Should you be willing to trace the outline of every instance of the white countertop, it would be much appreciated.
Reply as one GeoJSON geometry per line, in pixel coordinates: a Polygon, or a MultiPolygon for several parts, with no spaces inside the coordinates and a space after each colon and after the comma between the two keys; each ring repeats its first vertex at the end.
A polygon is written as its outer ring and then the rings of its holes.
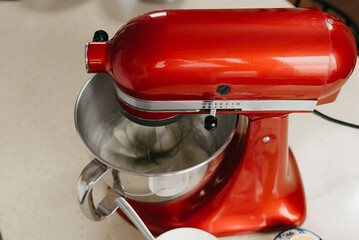
{"type": "MultiPolygon", "coordinates": [[[[83,216],[77,203],[75,189],[78,175],[89,160],[85,149],[75,130],[73,118],[73,111],[76,98],[81,88],[90,76],[86,72],[84,65],[84,44],[91,39],[94,32],[99,29],[105,29],[111,37],[128,20],[140,14],[154,9],[183,8],[250,8],[290,7],[289,3],[283,0],[263,0],[259,1],[243,0],[179,0],[172,4],[153,4],[136,0],[25,0],[21,1],[0,1],[0,128],[1,132],[0,139],[0,229],[4,240],[81,239],[87,240],[110,239],[144,239],[137,230],[117,215],[98,223],[91,222],[83,216]]],[[[324,239],[356,239],[359,219],[359,131],[330,123],[311,114],[292,114],[290,118],[290,144],[299,164],[306,191],[308,211],[307,219],[302,227],[317,233],[324,239]]],[[[359,68],[357,68],[335,103],[318,108],[329,115],[359,124],[359,109],[357,104],[359,89],[359,68]]],[[[224,239],[253,239],[272,240],[278,232],[229,237],[224,239]]]]}

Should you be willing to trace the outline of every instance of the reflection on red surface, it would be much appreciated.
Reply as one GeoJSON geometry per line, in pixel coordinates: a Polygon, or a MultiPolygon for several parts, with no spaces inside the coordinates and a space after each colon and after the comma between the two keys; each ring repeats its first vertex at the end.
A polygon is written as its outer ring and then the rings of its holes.
{"type": "Polygon", "coordinates": [[[153,233],[160,234],[170,229],[181,227],[193,227],[205,230],[219,237],[244,233],[273,230],[300,225],[304,221],[306,213],[304,193],[300,176],[294,157],[287,144],[287,116],[259,119],[250,122],[246,143],[244,147],[235,135],[229,146],[223,161],[216,173],[203,189],[184,200],[165,204],[149,204],[128,200],[153,233]],[[270,138],[269,142],[262,141],[266,137],[270,138]]]}

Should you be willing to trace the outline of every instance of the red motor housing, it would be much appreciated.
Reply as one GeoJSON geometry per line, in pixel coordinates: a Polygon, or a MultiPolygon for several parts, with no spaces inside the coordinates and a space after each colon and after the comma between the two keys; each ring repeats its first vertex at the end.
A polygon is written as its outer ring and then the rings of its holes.
{"type": "MultiPolygon", "coordinates": [[[[227,9],[223,10],[166,10],[147,13],[132,20],[120,29],[110,41],[102,42],[90,42],[87,46],[87,65],[89,73],[108,72],[114,77],[118,90],[137,101],[178,101],[285,100],[314,100],[321,104],[334,101],[342,86],[353,71],[356,61],[356,45],[352,34],[346,25],[335,17],[316,9],[227,9]],[[224,94],[218,89],[224,85],[229,91],[224,94]]],[[[133,105],[119,97],[124,102],[121,107],[130,108],[131,114],[143,114],[147,112],[162,112],[162,114],[193,112],[204,112],[202,108],[188,109],[154,109],[133,105]]],[[[217,113],[226,112],[239,112],[244,113],[248,112],[240,107],[230,109],[218,109],[217,113]]],[[[283,109],[283,112],[295,112],[297,108],[292,109],[283,109]]],[[[261,113],[268,113],[263,107],[261,113]]]]}

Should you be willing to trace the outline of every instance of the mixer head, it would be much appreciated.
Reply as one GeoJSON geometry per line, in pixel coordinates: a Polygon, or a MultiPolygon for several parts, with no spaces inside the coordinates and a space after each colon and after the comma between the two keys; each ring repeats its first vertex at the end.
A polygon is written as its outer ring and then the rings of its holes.
{"type": "Polygon", "coordinates": [[[253,119],[258,118],[283,115],[294,112],[312,112],[316,105],[332,102],[340,92],[341,88],[352,72],[356,62],[356,44],[350,30],[338,19],[317,9],[227,9],[225,10],[166,10],[147,13],[132,20],[120,29],[112,39],[98,42],[91,42],[86,45],[86,66],[90,73],[107,72],[113,77],[117,100],[125,116],[138,123],[151,126],[165,125],[178,120],[180,114],[197,113],[209,115],[204,126],[210,130],[216,128],[216,113],[237,113],[245,115],[253,119]]]}

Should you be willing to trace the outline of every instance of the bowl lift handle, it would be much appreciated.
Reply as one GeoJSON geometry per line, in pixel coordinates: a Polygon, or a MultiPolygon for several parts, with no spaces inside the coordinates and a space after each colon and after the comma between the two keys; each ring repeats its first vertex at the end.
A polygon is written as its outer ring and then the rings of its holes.
{"type": "Polygon", "coordinates": [[[98,181],[109,171],[109,168],[98,161],[94,159],[84,168],[78,180],[77,185],[77,195],[81,210],[86,217],[94,221],[99,221],[111,216],[119,207],[143,235],[145,236],[147,240],[156,240],[132,207],[125,199],[123,190],[121,186],[116,185],[109,189],[107,193],[100,203],[96,207],[94,203],[92,192],[93,188],[98,181]]]}

